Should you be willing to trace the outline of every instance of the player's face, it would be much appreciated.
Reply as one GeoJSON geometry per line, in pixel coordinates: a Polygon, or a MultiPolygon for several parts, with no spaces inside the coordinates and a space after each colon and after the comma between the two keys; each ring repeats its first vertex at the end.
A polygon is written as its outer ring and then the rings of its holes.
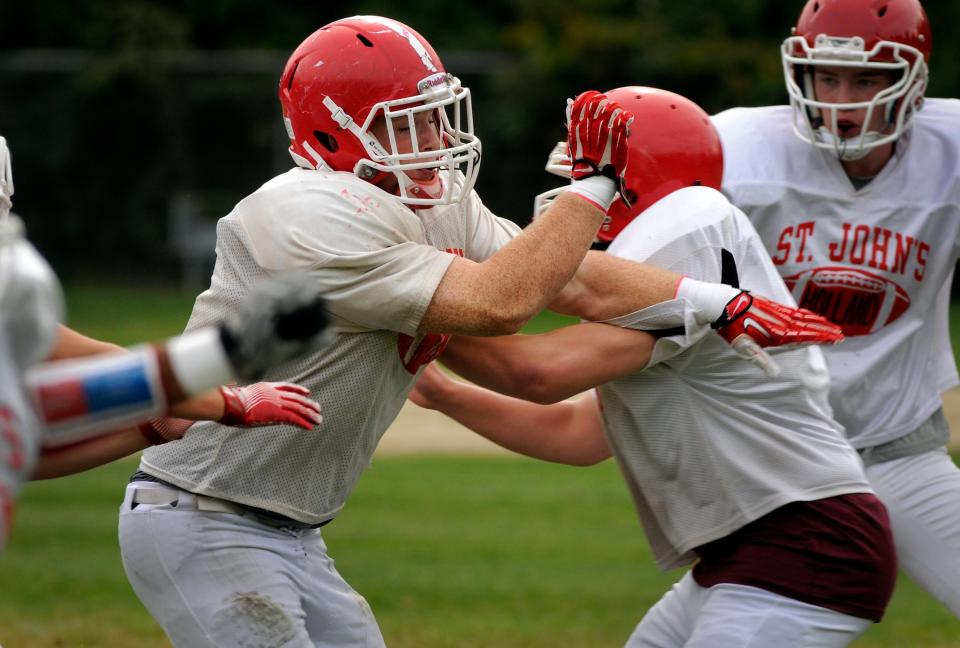
{"type": "MultiPolygon", "coordinates": [[[[393,124],[398,154],[405,154],[413,152],[414,148],[412,143],[415,136],[419,152],[435,151],[442,147],[439,118],[436,111],[424,111],[416,114],[414,118],[414,131],[407,120],[395,119],[393,124]]],[[[371,132],[388,151],[391,147],[385,119],[380,118],[374,121],[371,127],[371,132]]],[[[429,182],[437,173],[436,169],[418,169],[409,171],[407,175],[417,182],[429,182]]]]}
{"type": "MultiPolygon", "coordinates": [[[[402,155],[414,152],[413,142],[416,141],[417,149],[421,154],[417,160],[402,160],[401,164],[430,161],[430,155],[422,156],[424,152],[435,151],[442,148],[441,123],[437,111],[425,111],[415,113],[412,130],[407,119],[394,119],[393,123],[396,153],[402,155]]],[[[415,183],[414,192],[429,197],[437,197],[442,194],[443,188],[440,175],[437,168],[419,168],[405,171],[406,176],[415,183]]],[[[388,127],[382,117],[373,122],[369,130],[388,151],[392,149],[388,127]]],[[[390,193],[397,193],[398,183],[394,174],[387,174],[378,184],[381,188],[390,193]]]]}
{"type": "MultiPolygon", "coordinates": [[[[814,71],[814,91],[817,100],[829,103],[850,103],[869,102],[879,92],[889,87],[892,83],[891,75],[882,71],[851,67],[817,66],[814,71]]],[[[869,124],[864,124],[867,114],[867,108],[851,109],[841,109],[836,110],[837,136],[844,138],[849,138],[859,135],[864,129],[879,132],[884,128],[883,110],[874,109],[869,124]]],[[[826,126],[832,130],[834,110],[824,109],[824,121],[826,126]]]]}

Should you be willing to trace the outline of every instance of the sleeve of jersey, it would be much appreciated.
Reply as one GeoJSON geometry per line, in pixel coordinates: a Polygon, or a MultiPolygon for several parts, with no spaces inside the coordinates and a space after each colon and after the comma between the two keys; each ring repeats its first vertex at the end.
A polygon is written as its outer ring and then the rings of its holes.
{"type": "MultiPolygon", "coordinates": [[[[723,271],[722,250],[737,248],[732,206],[716,192],[695,190],[652,208],[619,235],[607,252],[625,258],[668,269],[685,276],[708,282],[720,282],[723,271]]],[[[683,299],[671,299],[607,321],[606,323],[648,332],[658,338],[647,367],[667,361],[693,346],[711,331],[709,325],[698,321],[693,305],[683,299]]]]}
{"type": "Polygon", "coordinates": [[[482,262],[489,258],[519,234],[522,230],[517,224],[507,219],[496,216],[484,205],[475,191],[471,191],[466,203],[466,213],[468,232],[465,256],[473,261],[482,262]]]}
{"type": "Polygon", "coordinates": [[[414,335],[440,281],[455,257],[428,244],[415,214],[374,191],[368,192],[348,185],[340,188],[302,190],[277,196],[272,191],[253,195],[238,207],[238,217],[251,243],[253,259],[264,269],[271,272],[306,270],[321,284],[329,312],[333,314],[336,328],[342,332],[361,332],[367,330],[391,330],[414,335]]]}

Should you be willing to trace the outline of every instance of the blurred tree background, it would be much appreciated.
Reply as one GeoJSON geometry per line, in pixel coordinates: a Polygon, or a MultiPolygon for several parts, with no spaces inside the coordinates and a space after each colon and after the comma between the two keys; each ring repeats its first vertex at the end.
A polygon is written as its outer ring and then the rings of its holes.
{"type": "MultiPolygon", "coordinates": [[[[473,91],[476,128],[484,143],[484,162],[477,188],[497,214],[527,223],[535,194],[555,184],[542,168],[546,153],[561,136],[564,99],[580,90],[633,84],[658,86],[684,94],[711,112],[735,105],[759,105],[785,102],[778,47],[799,14],[803,0],[491,0],[481,3],[450,3],[437,0],[318,2],[231,0],[90,0],[80,3],[38,0],[0,3],[0,133],[9,139],[15,163],[16,211],[24,217],[32,239],[64,278],[96,278],[173,284],[182,281],[172,214],[185,210],[210,223],[230,210],[234,203],[275,174],[290,167],[275,88],[286,57],[311,31],[337,18],[358,14],[380,14],[399,19],[421,32],[436,48],[448,69],[473,91]]],[[[960,23],[960,1],[925,0],[935,35],[929,96],[960,96],[960,44],[949,39],[949,28],[960,23]]]]}

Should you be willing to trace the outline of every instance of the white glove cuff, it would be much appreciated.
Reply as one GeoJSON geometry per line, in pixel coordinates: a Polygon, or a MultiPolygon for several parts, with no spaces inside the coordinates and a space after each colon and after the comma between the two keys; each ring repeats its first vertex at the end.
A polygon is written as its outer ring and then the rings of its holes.
{"type": "Polygon", "coordinates": [[[568,191],[576,194],[592,203],[604,212],[607,212],[617,195],[617,185],[613,180],[605,176],[595,175],[579,180],[572,180],[568,191]]]}
{"type": "Polygon", "coordinates": [[[728,285],[704,282],[687,277],[683,277],[678,284],[676,298],[681,298],[689,302],[694,309],[694,316],[699,324],[705,324],[714,322],[723,314],[726,304],[741,291],[728,285]]]}
{"type": "Polygon", "coordinates": [[[207,327],[185,333],[167,341],[166,347],[172,370],[185,393],[192,396],[199,394],[211,388],[232,382],[235,378],[233,370],[220,340],[219,331],[216,327],[207,327]]]}

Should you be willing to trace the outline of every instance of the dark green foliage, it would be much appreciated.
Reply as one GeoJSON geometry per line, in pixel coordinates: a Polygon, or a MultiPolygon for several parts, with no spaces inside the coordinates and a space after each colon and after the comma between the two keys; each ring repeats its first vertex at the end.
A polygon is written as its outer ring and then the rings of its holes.
{"type": "MultiPolygon", "coordinates": [[[[177,282],[179,270],[166,223],[172,194],[193,193],[209,221],[224,215],[235,202],[290,164],[276,98],[276,82],[288,53],[311,31],[334,19],[355,14],[383,14],[402,20],[424,34],[474,93],[477,129],[483,140],[485,160],[477,187],[491,208],[504,216],[526,224],[535,194],[556,184],[542,169],[546,153],[561,136],[564,99],[586,88],[606,89],[633,84],[659,86],[685,94],[711,112],[735,105],[759,105],[784,101],[778,49],[804,2],[668,0],[494,0],[482,3],[446,3],[439,0],[413,0],[402,3],[372,0],[342,3],[235,0],[130,0],[71,3],[55,0],[0,2],[0,132],[10,139],[16,168],[16,209],[26,220],[32,237],[61,273],[108,276],[135,276],[161,282],[177,282]]],[[[960,45],[948,33],[960,20],[960,4],[952,0],[925,0],[935,36],[930,96],[958,96],[960,88],[960,45]]]]}

